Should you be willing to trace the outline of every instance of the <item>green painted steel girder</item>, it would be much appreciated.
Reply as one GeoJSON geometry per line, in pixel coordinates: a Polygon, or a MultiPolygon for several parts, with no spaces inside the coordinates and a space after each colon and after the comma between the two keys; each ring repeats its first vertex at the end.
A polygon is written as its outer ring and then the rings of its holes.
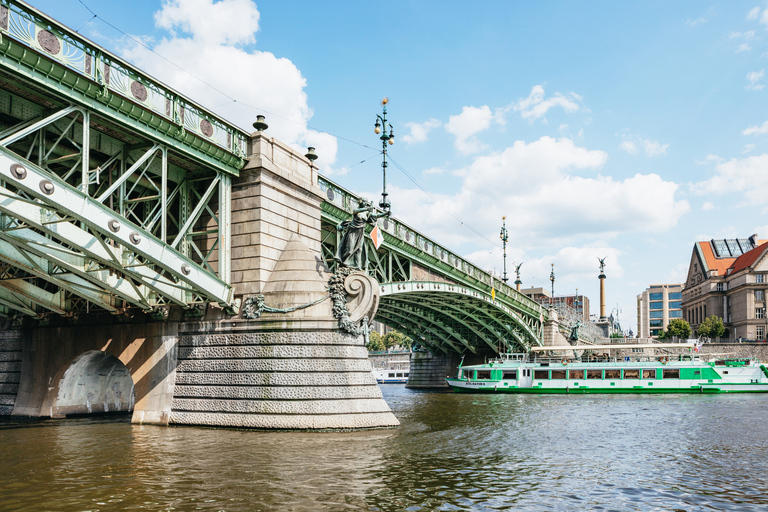
{"type": "MultiPolygon", "coordinates": [[[[6,182],[23,191],[42,204],[37,204],[23,199],[7,190],[0,190],[0,206],[15,218],[25,219],[29,223],[73,247],[81,248],[102,265],[113,268],[128,275],[135,275],[138,281],[162,293],[164,289],[201,295],[206,299],[231,308],[234,304],[232,287],[221,280],[215,275],[134,224],[116,215],[112,210],[53,175],[24,160],[5,148],[0,147],[0,174],[6,182]],[[134,271],[140,264],[135,257],[125,258],[128,253],[134,254],[161,271],[164,275],[134,271]],[[111,249],[108,240],[113,240],[121,246],[121,257],[111,249]],[[51,210],[56,216],[46,218],[45,209],[51,210]],[[78,223],[86,227],[91,233],[77,226],[78,223]],[[24,213],[25,209],[37,210],[37,215],[34,211],[24,213]],[[131,259],[127,265],[123,259],[131,259]]],[[[149,306],[140,292],[137,297],[122,297],[145,308],[149,306]]],[[[94,275],[84,272],[81,277],[89,280],[94,275]]],[[[11,243],[15,240],[6,233],[5,239],[11,243]]],[[[103,284],[109,285],[108,278],[102,277],[103,284]]],[[[75,271],[77,266],[69,266],[70,271],[75,271]]],[[[170,292],[171,299],[177,298],[170,292]]],[[[61,260],[53,264],[63,264],[61,260]]]]}
{"type": "Polygon", "coordinates": [[[380,284],[380,304],[376,319],[385,323],[389,320],[399,322],[392,327],[402,326],[413,339],[421,339],[421,330],[427,330],[445,340],[457,340],[464,346],[461,350],[451,343],[453,349],[459,353],[470,347],[466,334],[462,334],[458,328],[498,353],[499,349],[496,343],[501,342],[507,351],[515,349],[514,344],[526,352],[532,344],[541,346],[540,326],[535,323],[533,329],[520,314],[488,296],[470,288],[446,283],[415,281],[411,282],[380,284]]]}
{"type": "MultiPolygon", "coordinates": [[[[528,318],[542,322],[549,317],[546,309],[533,300],[478,268],[474,265],[420,233],[395,218],[379,219],[378,226],[383,234],[384,242],[379,251],[385,251],[400,255],[437,274],[456,283],[470,288],[480,293],[490,296],[492,288],[496,293],[496,301],[528,318]]],[[[322,204],[322,218],[329,224],[335,227],[338,223],[349,218],[352,210],[358,203],[359,197],[321,176],[318,184],[326,193],[326,200],[322,204]]],[[[376,251],[372,243],[367,236],[366,245],[368,251],[376,251]]]]}
{"type": "Polygon", "coordinates": [[[173,147],[178,152],[207,166],[237,177],[244,163],[248,134],[126,62],[23,2],[16,0],[0,0],[0,68],[46,90],[54,91],[58,97],[89,109],[108,120],[157,142],[173,147]]]}

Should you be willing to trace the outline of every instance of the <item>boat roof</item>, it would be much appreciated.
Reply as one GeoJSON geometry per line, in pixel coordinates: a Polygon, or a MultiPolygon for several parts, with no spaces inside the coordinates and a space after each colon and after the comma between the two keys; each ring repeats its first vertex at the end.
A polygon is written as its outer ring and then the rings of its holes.
{"type": "Polygon", "coordinates": [[[566,346],[553,346],[531,347],[530,352],[556,351],[589,350],[623,349],[640,348],[669,348],[694,349],[695,343],[645,343],[631,344],[627,343],[625,344],[584,345],[566,346]]]}

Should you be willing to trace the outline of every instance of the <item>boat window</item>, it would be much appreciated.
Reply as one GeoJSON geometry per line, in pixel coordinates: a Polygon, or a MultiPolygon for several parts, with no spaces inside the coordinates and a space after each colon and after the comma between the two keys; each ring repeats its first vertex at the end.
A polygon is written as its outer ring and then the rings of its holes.
{"type": "Polygon", "coordinates": [[[404,377],[409,377],[409,373],[404,373],[404,377]]]}
{"type": "Polygon", "coordinates": [[[403,376],[402,373],[398,372],[396,375],[397,377],[401,377],[403,376]]]}
{"type": "Polygon", "coordinates": [[[517,378],[517,372],[515,371],[503,371],[502,378],[504,380],[516,380],[517,378]]]}
{"type": "Polygon", "coordinates": [[[466,379],[471,379],[473,376],[474,370],[464,370],[464,374],[466,379]]]}
{"type": "Polygon", "coordinates": [[[547,370],[534,370],[534,379],[543,380],[548,380],[549,376],[549,371],[547,370]]]}
{"type": "Polygon", "coordinates": [[[584,375],[585,371],[583,370],[570,370],[568,371],[569,377],[569,379],[584,379],[584,375]]]}
{"type": "Polygon", "coordinates": [[[621,370],[619,369],[606,369],[605,372],[605,379],[620,379],[621,377],[621,370]]]}
{"type": "Polygon", "coordinates": [[[663,369],[663,378],[666,379],[679,379],[680,377],[680,370],[678,369],[663,369]]]}
{"type": "Polygon", "coordinates": [[[601,369],[590,369],[586,371],[587,373],[587,379],[602,379],[602,374],[603,370],[601,369]]]}
{"type": "Polygon", "coordinates": [[[491,377],[491,373],[488,369],[488,371],[477,371],[477,379],[490,379],[491,377]]]}
{"type": "Polygon", "coordinates": [[[551,373],[551,379],[566,379],[566,370],[555,370],[553,369],[551,373]]]}
{"type": "Polygon", "coordinates": [[[656,369],[643,369],[642,373],[642,377],[645,379],[656,379],[656,369]]]}
{"type": "Polygon", "coordinates": [[[624,379],[638,379],[639,377],[639,369],[625,369],[624,371],[623,369],[624,375],[624,379]]]}
{"type": "Polygon", "coordinates": [[[395,373],[388,373],[388,377],[395,377],[395,373]]]}

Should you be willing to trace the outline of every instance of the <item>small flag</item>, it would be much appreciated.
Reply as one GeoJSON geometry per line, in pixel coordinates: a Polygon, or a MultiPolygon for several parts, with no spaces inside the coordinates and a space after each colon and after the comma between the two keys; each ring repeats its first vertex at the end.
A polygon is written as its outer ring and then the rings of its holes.
{"type": "Polygon", "coordinates": [[[378,251],[378,249],[384,241],[383,233],[379,230],[379,226],[376,224],[370,234],[373,241],[375,247],[378,251]]]}
{"type": "Polygon", "coordinates": [[[492,294],[492,300],[495,301],[495,294],[496,296],[495,288],[492,287],[491,296],[492,294]]]}

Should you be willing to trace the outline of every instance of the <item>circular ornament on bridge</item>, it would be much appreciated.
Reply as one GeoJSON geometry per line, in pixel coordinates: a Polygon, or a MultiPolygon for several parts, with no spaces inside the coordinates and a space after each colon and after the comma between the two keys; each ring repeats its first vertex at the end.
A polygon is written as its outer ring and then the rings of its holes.
{"type": "Polygon", "coordinates": [[[410,232],[406,231],[405,234],[405,239],[406,241],[410,241],[410,232]]]}
{"type": "Polygon", "coordinates": [[[47,30],[42,30],[38,32],[37,38],[38,42],[43,49],[50,54],[55,55],[59,53],[61,49],[61,44],[56,36],[51,32],[47,30]]]}
{"type": "Polygon", "coordinates": [[[333,190],[334,189],[328,188],[326,192],[326,196],[329,201],[333,201],[335,198],[335,194],[333,190]]]}
{"type": "Polygon", "coordinates": [[[108,226],[111,232],[117,233],[120,230],[121,226],[119,222],[117,220],[113,219],[108,222],[108,226]]]}
{"type": "Polygon", "coordinates": [[[13,177],[19,180],[25,179],[27,175],[27,171],[25,167],[17,163],[11,164],[10,170],[13,177]]]}
{"type": "Polygon", "coordinates": [[[202,119],[200,122],[200,129],[203,134],[207,137],[211,137],[213,134],[213,127],[211,123],[206,119],[202,119]]]}
{"type": "Polygon", "coordinates": [[[383,221],[383,227],[385,230],[389,229],[389,223],[388,219],[385,218],[383,221]]]}
{"type": "Polygon", "coordinates": [[[146,101],[148,95],[146,87],[141,83],[135,80],[131,83],[130,87],[132,95],[138,100],[142,102],[146,101]]]}
{"type": "Polygon", "coordinates": [[[182,263],[181,269],[182,273],[186,276],[189,276],[191,273],[191,268],[188,264],[184,263],[183,265],[182,263]]]}
{"type": "Polygon", "coordinates": [[[131,232],[129,236],[130,241],[135,245],[138,245],[141,241],[142,239],[140,234],[136,232],[131,232]]]}
{"type": "Polygon", "coordinates": [[[40,190],[45,194],[47,195],[51,195],[55,190],[54,184],[50,181],[46,179],[47,180],[42,180],[39,185],[40,190]]]}
{"type": "Polygon", "coordinates": [[[442,249],[440,255],[441,259],[445,259],[446,254],[444,250],[443,252],[442,249]]]}

